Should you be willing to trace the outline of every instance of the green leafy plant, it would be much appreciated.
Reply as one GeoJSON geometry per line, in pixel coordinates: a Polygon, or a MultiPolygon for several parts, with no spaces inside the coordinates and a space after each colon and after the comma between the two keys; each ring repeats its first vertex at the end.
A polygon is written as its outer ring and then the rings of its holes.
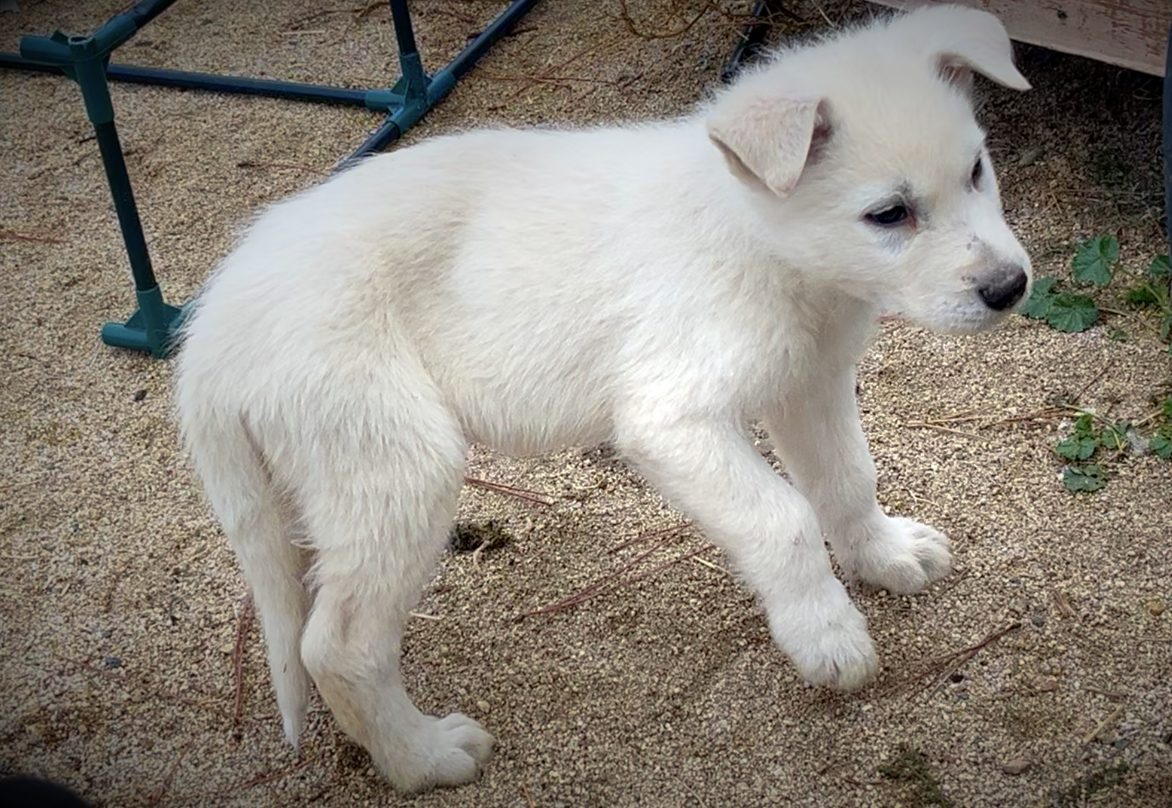
{"type": "Polygon", "coordinates": [[[1101,465],[1087,463],[1099,450],[1105,446],[1103,430],[1097,429],[1093,417],[1090,413],[1084,413],[1077,418],[1074,424],[1072,434],[1055,445],[1054,450],[1059,456],[1069,462],[1063,472],[1063,484],[1070,492],[1094,492],[1104,487],[1107,482],[1107,473],[1101,465]]]}
{"type": "Polygon", "coordinates": [[[1075,421],[1073,434],[1056,445],[1055,450],[1060,457],[1073,462],[1087,460],[1091,458],[1100,445],[1099,435],[1094,426],[1092,416],[1088,414],[1083,414],[1075,421]]]}
{"type": "Polygon", "coordinates": [[[1103,488],[1107,483],[1107,472],[1099,465],[1093,464],[1082,466],[1068,466],[1063,473],[1063,483],[1067,490],[1075,493],[1082,492],[1094,492],[1103,488]]]}
{"type": "Polygon", "coordinates": [[[1163,403],[1161,410],[1161,415],[1164,423],[1158,427],[1155,433],[1148,442],[1148,448],[1156,455],[1165,460],[1172,460],[1172,397],[1168,397],[1163,403]]]}
{"type": "Polygon", "coordinates": [[[945,794],[938,779],[924,754],[911,745],[905,743],[899,745],[895,756],[888,762],[877,767],[880,774],[886,779],[903,782],[910,792],[907,796],[912,806],[936,806],[940,808],[953,808],[954,804],[945,794]]]}
{"type": "MultiPolygon", "coordinates": [[[[1086,331],[1097,323],[1103,310],[1090,295],[1081,293],[1070,287],[1089,287],[1101,289],[1111,283],[1118,274],[1120,258],[1120,244],[1114,235],[1101,235],[1081,243],[1071,261],[1070,282],[1054,276],[1043,276],[1035,279],[1032,294],[1020,310],[1024,316],[1045,321],[1055,329],[1070,333],[1086,331]]],[[[1172,337],[1172,303],[1169,292],[1170,265],[1169,256],[1163,255],[1155,258],[1138,278],[1138,284],[1124,291],[1123,300],[1132,307],[1154,309],[1160,315],[1159,338],[1167,343],[1172,337]]],[[[1126,333],[1116,327],[1109,336],[1113,339],[1126,339],[1126,333]]]]}
{"type": "MultiPolygon", "coordinates": [[[[1065,289],[1061,280],[1053,276],[1043,276],[1035,280],[1031,295],[1022,308],[1022,314],[1030,318],[1044,320],[1055,329],[1069,333],[1086,331],[1099,321],[1100,311],[1092,297],[1065,289]]],[[[1111,282],[1119,259],[1119,243],[1115,236],[1104,234],[1081,244],[1072,259],[1071,274],[1074,283],[1081,285],[1105,286],[1111,282]]]]}
{"type": "Polygon", "coordinates": [[[1053,445],[1054,452],[1068,463],[1063,471],[1063,484],[1070,492],[1093,492],[1102,489],[1109,480],[1111,466],[1125,457],[1149,452],[1165,460],[1172,460],[1172,397],[1168,397],[1160,407],[1141,422],[1134,424],[1126,420],[1109,421],[1085,410],[1075,419],[1070,435],[1053,445]],[[1162,421],[1147,438],[1139,430],[1139,426],[1154,420],[1162,421]],[[1112,453],[1108,458],[1103,455],[1112,453]]]}
{"type": "Polygon", "coordinates": [[[1077,283],[1086,285],[1105,286],[1112,280],[1120,255],[1120,248],[1117,238],[1112,235],[1101,235],[1083,243],[1076,252],[1071,265],[1072,276],[1077,283]]]}
{"type": "Polygon", "coordinates": [[[1172,333],[1172,303],[1169,286],[1170,269],[1169,256],[1158,256],[1148,266],[1141,277],[1140,284],[1126,292],[1124,296],[1125,301],[1133,307],[1156,309],[1161,316],[1159,336],[1162,341],[1168,341],[1172,333]]]}
{"type": "MultiPolygon", "coordinates": [[[[1091,492],[1099,490],[1108,483],[1111,468],[1125,456],[1149,452],[1165,460],[1172,460],[1172,398],[1168,398],[1158,411],[1134,424],[1124,421],[1112,422],[1080,409],[1070,435],[1057,442],[1052,449],[1067,463],[1063,471],[1063,484],[1071,492],[1091,492]],[[1155,420],[1156,428],[1145,436],[1138,428],[1155,420]]],[[[1102,290],[1120,276],[1120,244],[1114,235],[1099,235],[1080,244],[1071,261],[1069,279],[1047,276],[1036,278],[1031,295],[1021,309],[1024,316],[1044,321],[1057,330],[1070,333],[1086,331],[1100,321],[1102,311],[1121,315],[1125,312],[1102,308],[1086,290],[1102,290]]],[[[1166,343],[1172,336],[1172,301],[1169,286],[1172,269],[1169,256],[1157,256],[1141,274],[1128,273],[1138,281],[1122,293],[1122,300],[1133,309],[1154,310],[1159,317],[1158,338],[1166,343]]],[[[1110,339],[1122,341],[1129,337],[1120,327],[1109,331],[1110,339]]]]}

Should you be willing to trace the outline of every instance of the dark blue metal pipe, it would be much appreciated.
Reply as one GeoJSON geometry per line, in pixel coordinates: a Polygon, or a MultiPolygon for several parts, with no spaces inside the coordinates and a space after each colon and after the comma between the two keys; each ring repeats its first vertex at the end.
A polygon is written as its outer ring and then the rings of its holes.
{"type": "MultiPolygon", "coordinates": [[[[167,86],[228,93],[249,94],[317,102],[362,105],[367,103],[368,91],[318,85],[234,76],[224,76],[126,65],[108,64],[106,74],[108,79],[141,84],[167,86]]],[[[11,53],[0,53],[0,67],[59,74],[63,69],[54,65],[32,61],[11,53]]]]}
{"type": "MultiPolygon", "coordinates": [[[[483,57],[493,43],[505,35],[518,20],[536,4],[537,0],[514,0],[510,7],[503,12],[470,44],[433,78],[433,82],[438,81],[441,74],[449,73],[453,81],[462,77],[483,57]]],[[[445,96],[451,88],[450,83],[444,93],[445,96]]]]}
{"type": "Polygon", "coordinates": [[[492,44],[505,34],[538,0],[516,0],[503,12],[447,65],[433,76],[427,87],[426,96],[422,104],[406,103],[337,167],[344,167],[369,154],[381,151],[398,139],[432,107],[448,95],[459,78],[466,74],[489,49],[492,44]]]}
{"type": "Polygon", "coordinates": [[[218,92],[257,95],[318,102],[363,105],[368,91],[283,81],[232,76],[224,76],[151,68],[110,64],[107,69],[107,78],[133,83],[148,84],[218,92]]]}
{"type": "Polygon", "coordinates": [[[447,66],[430,79],[423,70],[405,0],[389,0],[400,50],[401,78],[393,89],[366,91],[272,80],[202,74],[145,67],[108,65],[109,53],[178,0],[145,0],[113,18],[91,36],[66,36],[58,31],[50,37],[23,37],[20,54],[0,53],[0,67],[65,74],[79,84],[89,117],[94,126],[134,277],[138,308],[126,323],[107,323],[101,331],[104,343],[147,352],[159,358],[168,354],[185,311],[165,303],[154,274],[114,122],[114,112],[108,90],[107,79],[221,92],[260,95],[320,102],[354,104],[392,113],[386,122],[342,165],[391,144],[450,93],[455,84],[513,24],[535,4],[537,0],[516,0],[447,66]]]}
{"type": "MultiPolygon", "coordinates": [[[[1170,27],[1166,56],[1165,73],[1163,83],[1162,122],[1162,147],[1164,162],[1165,184],[1165,208],[1166,230],[1170,244],[1172,244],[1172,27],[1170,27]]],[[[1169,274],[1169,293],[1172,297],[1172,273],[1169,274]]]]}

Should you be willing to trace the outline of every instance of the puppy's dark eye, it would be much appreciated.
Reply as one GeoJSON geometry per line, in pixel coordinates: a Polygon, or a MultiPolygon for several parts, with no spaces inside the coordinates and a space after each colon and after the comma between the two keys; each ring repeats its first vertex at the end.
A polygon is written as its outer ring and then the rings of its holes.
{"type": "Polygon", "coordinates": [[[979,187],[981,180],[983,177],[983,159],[979,157],[974,164],[972,170],[970,179],[973,187],[979,187]]]}
{"type": "Polygon", "coordinates": [[[883,227],[890,227],[898,225],[904,222],[911,216],[907,206],[901,205],[894,205],[888,208],[866,214],[865,219],[872,224],[883,227]]]}

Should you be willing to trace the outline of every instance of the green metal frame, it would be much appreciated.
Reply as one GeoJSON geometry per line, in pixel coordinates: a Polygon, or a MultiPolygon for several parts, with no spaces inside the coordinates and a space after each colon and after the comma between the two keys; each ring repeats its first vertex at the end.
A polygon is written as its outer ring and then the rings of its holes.
{"type": "Polygon", "coordinates": [[[389,0],[400,53],[400,77],[392,89],[365,91],[288,82],[222,76],[109,64],[112,52],[178,0],[146,0],[114,17],[90,36],[68,36],[59,31],[48,37],[30,35],[21,39],[19,55],[0,53],[0,67],[63,73],[80,87],[89,120],[93,124],[133,275],[137,309],[126,322],[108,322],[101,328],[101,338],[107,345],[150,353],[153,357],[166,357],[172,350],[186,310],[166,303],[155,275],[118,135],[108,84],[110,79],[223,92],[254,94],[330,103],[357,104],[388,113],[388,119],[352,154],[336,166],[341,169],[360,157],[380,150],[397,139],[449,93],[457,81],[537,0],[516,0],[449,64],[432,76],[425,74],[415,41],[406,0],[389,0]]]}

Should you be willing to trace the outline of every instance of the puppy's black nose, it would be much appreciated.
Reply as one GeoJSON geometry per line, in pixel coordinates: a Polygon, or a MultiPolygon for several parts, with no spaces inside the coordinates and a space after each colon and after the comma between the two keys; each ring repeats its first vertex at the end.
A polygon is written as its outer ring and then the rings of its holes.
{"type": "Polygon", "coordinates": [[[1011,307],[1021,300],[1028,285],[1028,279],[1024,270],[1016,265],[995,271],[981,281],[976,290],[985,304],[992,310],[1001,311],[1011,307]]]}

